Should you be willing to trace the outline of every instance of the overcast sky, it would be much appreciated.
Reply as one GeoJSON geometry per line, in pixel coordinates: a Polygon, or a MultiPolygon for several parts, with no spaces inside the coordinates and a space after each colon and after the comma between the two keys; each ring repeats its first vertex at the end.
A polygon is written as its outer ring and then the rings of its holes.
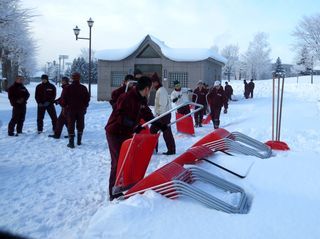
{"type": "Polygon", "coordinates": [[[72,29],[77,25],[81,29],[80,37],[88,37],[89,29],[86,21],[91,17],[95,21],[92,30],[92,49],[97,50],[130,47],[140,42],[148,33],[165,42],[169,47],[184,48],[209,48],[214,45],[218,46],[220,51],[227,44],[238,44],[240,48],[240,53],[244,53],[247,49],[249,43],[253,38],[254,34],[260,31],[268,33],[272,50],[271,55],[273,62],[279,56],[283,63],[292,63],[294,56],[292,44],[294,40],[291,34],[302,17],[312,15],[320,11],[320,1],[313,0],[185,0],[55,0],[22,0],[23,7],[32,8],[38,16],[33,19],[32,28],[38,47],[38,62],[39,68],[49,61],[58,60],[58,55],[69,55],[70,61],[79,55],[81,48],[88,48],[88,41],[82,40],[76,40],[72,29]]]}

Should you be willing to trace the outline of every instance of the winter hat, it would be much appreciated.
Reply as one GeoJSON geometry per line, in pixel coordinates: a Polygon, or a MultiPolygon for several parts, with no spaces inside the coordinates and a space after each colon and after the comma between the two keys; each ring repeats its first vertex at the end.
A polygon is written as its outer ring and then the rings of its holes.
{"type": "Polygon", "coordinates": [[[214,88],[216,86],[220,86],[221,82],[220,84],[220,81],[216,80],[214,83],[214,88]]]}
{"type": "Polygon", "coordinates": [[[80,80],[81,76],[79,72],[74,72],[73,74],[72,72],[71,78],[74,80],[80,80]]]}
{"type": "Polygon", "coordinates": [[[180,82],[177,80],[176,79],[173,83],[175,87],[179,87],[177,88],[181,87],[180,82]]]}
{"type": "Polygon", "coordinates": [[[41,76],[41,80],[45,80],[43,79],[48,80],[48,75],[44,74],[42,75],[41,76]]]}

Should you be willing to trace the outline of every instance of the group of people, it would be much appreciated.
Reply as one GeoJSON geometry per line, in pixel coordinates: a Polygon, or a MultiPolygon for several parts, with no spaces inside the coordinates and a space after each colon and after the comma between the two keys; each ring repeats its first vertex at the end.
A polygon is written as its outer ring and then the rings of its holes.
{"type": "MultiPolygon", "coordinates": [[[[73,82],[69,84],[69,77],[63,77],[61,81],[62,87],[63,89],[60,97],[56,100],[56,87],[52,84],[49,81],[48,75],[44,74],[41,77],[41,83],[37,85],[35,92],[35,98],[37,105],[37,131],[40,135],[43,131],[43,121],[46,111],[50,115],[53,134],[48,136],[59,140],[64,125],[67,126],[69,142],[67,146],[71,148],[75,147],[74,143],[75,135],[75,127],[77,130],[77,144],[81,146],[82,140],[82,136],[85,124],[84,119],[87,108],[89,104],[90,98],[87,88],[80,83],[81,75],[77,72],[74,72],[71,76],[73,82]],[[54,104],[59,104],[61,107],[61,112],[58,118],[54,104]]],[[[10,103],[13,107],[12,112],[12,117],[8,125],[8,136],[17,136],[22,133],[26,112],[26,107],[30,94],[24,85],[24,78],[21,76],[17,76],[13,85],[8,90],[8,96],[10,103]]]]}
{"type": "MultiPolygon", "coordinates": [[[[125,76],[123,84],[112,92],[110,103],[112,106],[112,112],[105,127],[106,137],[109,147],[111,158],[111,166],[109,182],[109,189],[110,201],[122,195],[122,193],[114,194],[112,190],[115,184],[118,160],[122,143],[126,140],[132,137],[133,134],[141,132],[144,128],[142,122],[147,122],[167,112],[171,109],[171,104],[182,105],[177,110],[177,112],[184,115],[190,113],[189,105],[182,104],[189,101],[189,94],[193,91],[193,101],[205,106],[204,109],[195,114],[195,125],[201,127],[202,125],[202,119],[205,113],[205,109],[208,104],[215,129],[219,127],[220,121],[220,112],[224,106],[224,113],[227,113],[228,105],[228,99],[231,99],[232,91],[232,86],[230,94],[230,88],[226,87],[226,92],[222,87],[220,81],[215,81],[213,87],[208,90],[203,82],[199,81],[197,87],[194,91],[190,89],[181,87],[180,81],[174,81],[174,89],[170,95],[166,89],[162,84],[160,77],[155,73],[150,77],[142,75],[141,71],[135,70],[134,75],[129,75],[125,76]],[[154,88],[155,92],[154,112],[149,108],[148,101],[149,92],[154,88]],[[128,85],[130,81],[135,83],[134,87],[128,85]]],[[[175,142],[170,125],[171,117],[171,112],[151,124],[150,133],[155,134],[160,130],[163,132],[163,136],[167,149],[164,155],[172,155],[176,153],[176,147],[175,142]]],[[[158,146],[155,151],[158,152],[158,146]]]]}
{"type": "Polygon", "coordinates": [[[253,98],[253,93],[255,85],[253,81],[253,80],[252,78],[248,84],[246,80],[244,80],[244,95],[245,99],[252,98],[253,98]]]}

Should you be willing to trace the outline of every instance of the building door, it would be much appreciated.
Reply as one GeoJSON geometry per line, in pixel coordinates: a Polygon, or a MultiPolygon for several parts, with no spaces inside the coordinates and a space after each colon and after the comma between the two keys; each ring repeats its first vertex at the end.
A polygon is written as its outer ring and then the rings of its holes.
{"type": "MultiPolygon", "coordinates": [[[[150,77],[156,72],[161,80],[162,82],[162,65],[158,64],[135,64],[134,68],[142,71],[143,75],[149,76],[150,77]]],[[[148,104],[153,106],[154,105],[155,97],[155,92],[153,89],[150,93],[149,99],[148,100],[148,104]]]]}

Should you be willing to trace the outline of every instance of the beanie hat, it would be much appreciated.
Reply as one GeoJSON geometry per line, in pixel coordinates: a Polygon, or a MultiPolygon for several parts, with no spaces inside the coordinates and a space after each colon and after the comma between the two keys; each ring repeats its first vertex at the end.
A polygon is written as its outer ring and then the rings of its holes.
{"type": "Polygon", "coordinates": [[[80,80],[81,76],[80,73],[76,72],[74,72],[73,74],[72,72],[71,78],[74,80],[80,80]]]}
{"type": "Polygon", "coordinates": [[[177,80],[176,80],[173,82],[174,86],[178,86],[177,87],[181,86],[179,81],[177,80]]]}
{"type": "Polygon", "coordinates": [[[220,81],[216,80],[214,83],[214,86],[219,86],[221,84],[220,81]]]}
{"type": "Polygon", "coordinates": [[[42,75],[41,76],[41,80],[45,79],[48,80],[48,75],[44,74],[42,75]]]}

